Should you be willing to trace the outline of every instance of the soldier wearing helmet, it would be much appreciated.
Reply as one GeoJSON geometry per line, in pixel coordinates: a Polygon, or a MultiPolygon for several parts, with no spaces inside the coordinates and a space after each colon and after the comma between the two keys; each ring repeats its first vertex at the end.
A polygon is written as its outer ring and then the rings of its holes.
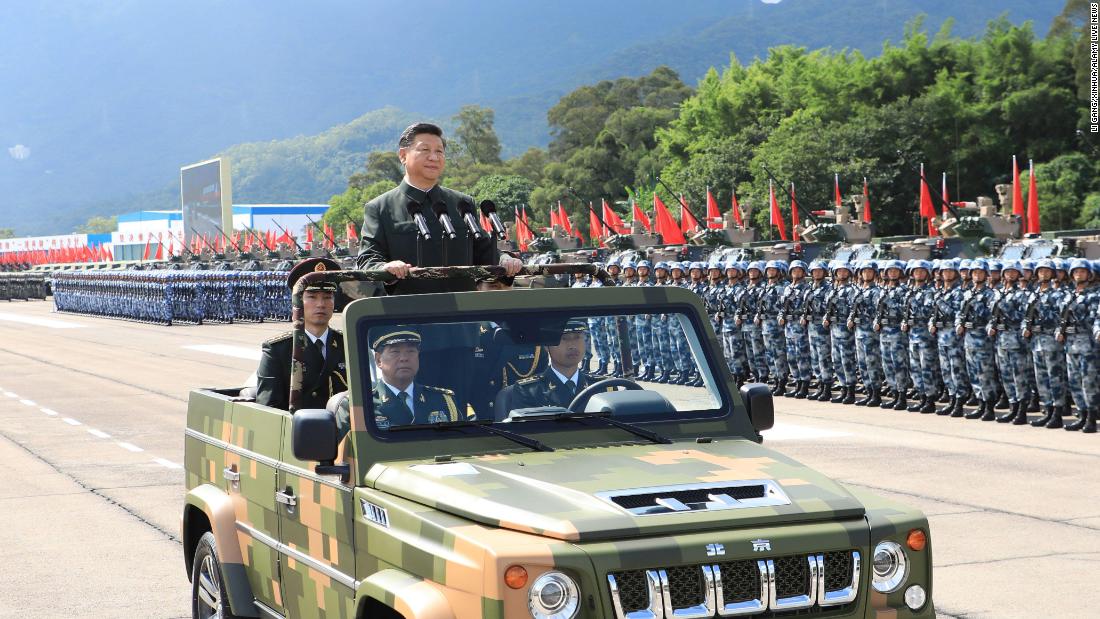
{"type": "Polygon", "coordinates": [[[1066,391],[1067,387],[1065,344],[1055,337],[1061,321],[1061,307],[1072,292],[1056,284],[1056,265],[1052,259],[1039,259],[1035,264],[1035,285],[1029,295],[1021,330],[1031,352],[1032,363],[1036,376],[1036,385],[1043,414],[1041,418],[1030,422],[1033,427],[1063,428],[1066,411],[1066,391]]]}
{"type": "Polygon", "coordinates": [[[902,286],[900,280],[906,264],[899,260],[889,260],[884,264],[885,285],[877,303],[874,329],[879,335],[882,360],[886,381],[893,394],[893,399],[882,403],[880,407],[904,410],[908,409],[907,392],[909,386],[908,339],[901,327],[909,290],[902,286]]]}
{"type": "Polygon", "coordinates": [[[832,364],[840,383],[841,393],[830,401],[836,403],[853,404],[856,400],[856,386],[859,377],[855,346],[855,333],[846,323],[859,288],[852,281],[853,268],[845,262],[833,261],[830,265],[832,276],[831,290],[826,300],[826,312],[821,324],[829,330],[830,348],[832,364]]]}
{"type": "Polygon", "coordinates": [[[942,261],[940,271],[942,286],[935,296],[927,325],[930,334],[936,338],[939,360],[944,386],[950,396],[949,404],[937,411],[937,415],[960,417],[965,414],[963,408],[971,394],[962,339],[954,330],[954,318],[960,310],[965,293],[958,270],[960,265],[956,259],[942,261]]]}
{"type": "Polygon", "coordinates": [[[788,271],[790,282],[786,287],[781,298],[782,311],[780,322],[784,329],[787,351],[788,370],[796,382],[794,390],[789,395],[797,399],[803,399],[807,397],[812,375],[808,333],[805,321],[805,297],[809,287],[805,280],[807,265],[801,260],[794,260],[790,265],[788,271]]]}
{"type": "Polygon", "coordinates": [[[878,304],[882,291],[875,281],[877,264],[873,261],[865,260],[859,263],[857,270],[860,280],[860,289],[853,299],[847,322],[848,328],[855,331],[856,353],[862,382],[866,393],[864,397],[856,401],[855,405],[873,407],[881,406],[882,401],[881,389],[883,378],[880,344],[878,334],[874,327],[878,304]]]}
{"type": "Polygon", "coordinates": [[[992,304],[995,294],[987,285],[987,263],[981,260],[973,262],[971,273],[972,287],[965,296],[960,311],[955,320],[956,333],[964,337],[964,347],[968,372],[973,390],[980,401],[979,409],[965,416],[968,419],[980,419],[984,421],[992,421],[996,419],[995,405],[999,395],[995,378],[995,356],[992,339],[988,335],[988,329],[992,304]]]}
{"type": "Polygon", "coordinates": [[[741,327],[737,323],[737,308],[741,297],[746,289],[746,285],[742,280],[744,265],[730,258],[724,265],[724,271],[727,277],[725,288],[718,299],[721,322],[720,336],[726,361],[732,375],[739,386],[746,382],[748,373],[748,360],[747,351],[742,338],[741,327]]]}
{"type": "Polygon", "coordinates": [[[823,324],[828,309],[827,302],[832,290],[832,286],[827,278],[829,273],[828,265],[823,260],[815,260],[808,265],[811,281],[804,295],[802,323],[807,331],[809,345],[810,363],[813,376],[817,379],[818,389],[812,394],[808,395],[808,399],[819,401],[831,401],[834,376],[831,349],[830,329],[823,324]]]}
{"type": "Polygon", "coordinates": [[[762,383],[768,382],[771,373],[761,329],[755,318],[758,313],[760,297],[764,289],[764,262],[754,261],[748,264],[746,270],[746,282],[744,291],[739,297],[736,307],[736,315],[735,322],[740,328],[750,372],[754,381],[762,383]]]}
{"type": "Polygon", "coordinates": [[[997,418],[1000,423],[1012,422],[1016,425],[1027,424],[1027,406],[1029,398],[1027,374],[1031,372],[1031,364],[1022,330],[1029,294],[1027,290],[1018,286],[1022,266],[1016,261],[1007,261],[1002,264],[1002,287],[997,290],[992,306],[989,333],[994,342],[1000,381],[1009,403],[1010,412],[997,418]]]}
{"type": "Polygon", "coordinates": [[[1066,355],[1067,375],[1069,379],[1069,391],[1077,408],[1078,420],[1065,426],[1066,430],[1093,433],[1097,431],[1097,418],[1100,411],[1100,349],[1093,335],[1096,309],[1096,291],[1090,289],[1092,277],[1092,266],[1087,260],[1078,258],[1069,261],[1068,272],[1075,286],[1062,303],[1060,325],[1055,337],[1064,343],[1066,355]]]}
{"type": "Polygon", "coordinates": [[[786,263],[779,260],[771,260],[766,263],[765,270],[766,283],[760,295],[755,320],[760,327],[770,367],[775,383],[772,391],[773,395],[785,395],[789,372],[786,354],[786,338],[780,320],[782,312],[781,300],[786,286],[784,279],[787,269],[786,263]]]}
{"type": "Polygon", "coordinates": [[[920,402],[908,407],[910,411],[930,414],[936,411],[936,404],[942,391],[938,352],[936,340],[928,328],[928,323],[932,313],[936,292],[930,281],[932,266],[927,260],[913,260],[907,266],[909,273],[909,290],[903,314],[902,329],[907,335],[908,352],[910,372],[920,402]]]}

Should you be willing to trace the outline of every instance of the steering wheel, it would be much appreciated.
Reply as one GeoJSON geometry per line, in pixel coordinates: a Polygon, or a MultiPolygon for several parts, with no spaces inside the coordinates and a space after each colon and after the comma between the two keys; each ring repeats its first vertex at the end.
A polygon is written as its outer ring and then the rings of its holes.
{"type": "Polygon", "coordinates": [[[603,392],[612,387],[623,387],[627,390],[645,390],[640,385],[631,379],[625,378],[615,377],[601,380],[586,387],[576,394],[574,398],[567,407],[572,412],[582,412],[591,397],[597,393],[603,392]]]}

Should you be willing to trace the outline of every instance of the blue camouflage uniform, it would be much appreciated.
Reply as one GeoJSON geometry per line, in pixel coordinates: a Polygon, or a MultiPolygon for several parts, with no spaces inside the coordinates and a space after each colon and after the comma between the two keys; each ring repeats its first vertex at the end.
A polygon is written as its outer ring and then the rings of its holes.
{"type": "MultiPolygon", "coordinates": [[[[884,287],[878,301],[875,323],[878,328],[883,369],[887,383],[896,394],[903,395],[909,386],[908,349],[908,337],[901,331],[901,326],[909,290],[898,283],[897,285],[884,287]]],[[[887,263],[884,270],[897,269],[904,271],[904,264],[895,260],[887,263]]]]}
{"type": "MultiPolygon", "coordinates": [[[[804,296],[804,319],[808,330],[810,362],[814,377],[823,385],[832,383],[834,379],[834,366],[832,356],[831,328],[823,324],[829,312],[829,300],[833,292],[833,286],[827,278],[818,282],[812,280],[804,296]]],[[[830,271],[823,261],[813,261],[810,266],[811,275],[815,270],[830,271]]]]}
{"type": "Polygon", "coordinates": [[[767,263],[767,268],[777,268],[780,273],[780,278],[773,281],[768,281],[761,292],[757,306],[756,322],[761,328],[761,333],[771,371],[778,382],[785,382],[789,371],[786,353],[786,339],[783,327],[779,323],[782,310],[782,298],[786,285],[782,278],[786,271],[786,265],[783,261],[772,260],[767,263]]]}
{"type": "MultiPolygon", "coordinates": [[[[750,367],[757,382],[766,382],[771,373],[761,327],[755,320],[759,310],[760,298],[764,290],[763,277],[757,278],[756,283],[748,282],[744,291],[740,296],[737,307],[737,319],[740,323],[742,337],[750,367]]],[[[760,262],[753,262],[748,265],[747,271],[757,270],[763,272],[764,264],[760,262]]]]}
{"type": "MultiPolygon", "coordinates": [[[[1072,424],[1066,429],[1080,429],[1089,413],[1100,406],[1100,347],[1093,335],[1096,317],[1097,291],[1094,287],[1081,290],[1074,290],[1064,298],[1061,309],[1061,318],[1058,332],[1064,339],[1069,390],[1082,421],[1080,424],[1072,424]]],[[[1085,269],[1091,272],[1091,265],[1085,259],[1073,259],[1068,266],[1070,274],[1079,269],[1085,269]]]]}
{"type": "MultiPolygon", "coordinates": [[[[989,404],[992,411],[992,404],[998,396],[996,381],[995,355],[992,341],[987,332],[989,324],[991,307],[996,293],[987,286],[972,287],[964,296],[963,302],[955,321],[955,328],[964,328],[964,347],[967,369],[970,379],[972,389],[979,399],[989,404]]],[[[984,264],[976,265],[973,270],[986,269],[984,264]]]]}
{"type": "MultiPolygon", "coordinates": [[[[1024,317],[1027,311],[1029,291],[1014,286],[1001,288],[996,294],[992,305],[990,331],[994,334],[997,359],[1001,383],[1010,403],[1016,405],[1029,397],[1029,382],[1026,375],[1031,371],[1030,357],[1022,329],[1024,317]]],[[[1020,265],[1013,261],[1007,261],[1002,266],[1002,272],[1009,270],[1020,271],[1020,265]]]]}
{"type": "MultiPolygon", "coordinates": [[[[878,393],[883,379],[883,372],[878,332],[873,330],[881,288],[873,282],[868,285],[862,285],[854,296],[848,320],[855,327],[856,353],[862,382],[869,394],[878,393]]],[[[857,267],[860,272],[867,268],[875,269],[874,262],[866,261],[857,267]]]]}
{"type": "MultiPolygon", "coordinates": [[[[929,320],[932,314],[936,293],[935,287],[927,281],[922,285],[911,284],[903,316],[903,326],[908,336],[908,356],[910,375],[917,393],[928,399],[937,394],[941,383],[938,349],[936,339],[929,330],[929,320]]],[[[909,265],[909,272],[922,267],[932,274],[932,265],[925,260],[918,260],[909,265]]]]}
{"type": "MultiPolygon", "coordinates": [[[[1047,414],[1045,424],[1054,416],[1054,408],[1063,408],[1066,404],[1066,361],[1064,344],[1055,337],[1061,318],[1061,307],[1068,291],[1049,283],[1045,288],[1041,284],[1029,293],[1021,330],[1027,340],[1035,373],[1036,383],[1039,399],[1047,414]]],[[[1053,269],[1052,261],[1041,259],[1036,267],[1053,269]]]]}
{"type": "MultiPolygon", "coordinates": [[[[855,332],[847,324],[855,297],[859,294],[860,288],[848,279],[849,283],[832,286],[826,302],[827,309],[825,318],[829,323],[829,331],[833,364],[841,384],[850,390],[854,390],[859,377],[859,369],[856,357],[855,332]]],[[[831,270],[834,275],[841,268],[851,270],[848,265],[838,262],[831,265],[831,270]]]]}
{"type": "MultiPolygon", "coordinates": [[[[730,370],[738,383],[743,382],[748,373],[748,358],[745,346],[741,336],[741,327],[737,325],[737,309],[740,299],[746,289],[745,281],[739,281],[727,286],[719,299],[721,320],[721,329],[720,333],[725,359],[730,370]]],[[[744,272],[745,265],[735,261],[727,261],[724,268],[727,272],[732,269],[744,272]]]]}
{"type": "MultiPolygon", "coordinates": [[[[798,282],[789,282],[783,291],[780,302],[782,309],[781,315],[785,339],[788,370],[790,377],[797,381],[801,396],[805,397],[805,391],[812,376],[809,341],[807,327],[803,322],[805,311],[805,296],[809,288],[807,281],[803,279],[798,282]]],[[[787,269],[801,268],[805,274],[807,267],[802,260],[794,260],[787,269]]]]}
{"type": "MultiPolygon", "coordinates": [[[[965,399],[970,391],[969,380],[967,376],[965,353],[962,340],[954,328],[954,321],[961,308],[965,290],[960,280],[956,279],[952,285],[946,285],[935,293],[928,323],[929,332],[934,332],[938,351],[939,365],[945,388],[952,397],[952,404],[957,404],[956,400],[965,399]]],[[[954,260],[946,260],[941,265],[941,270],[957,271],[958,263],[954,260]]],[[[947,413],[954,412],[949,409],[941,412],[947,413]]],[[[961,411],[961,404],[957,409],[961,411]]]]}

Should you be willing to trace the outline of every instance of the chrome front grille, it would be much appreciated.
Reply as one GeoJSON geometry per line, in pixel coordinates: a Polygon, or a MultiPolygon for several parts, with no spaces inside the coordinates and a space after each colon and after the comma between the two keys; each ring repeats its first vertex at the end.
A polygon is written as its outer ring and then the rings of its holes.
{"type": "Polygon", "coordinates": [[[790,611],[801,611],[798,616],[812,616],[817,611],[831,610],[854,602],[857,598],[860,575],[860,552],[849,550],[814,554],[785,556],[772,559],[730,561],[711,564],[616,572],[607,576],[615,614],[618,619],[696,619],[760,615],[773,616],[790,611]]]}

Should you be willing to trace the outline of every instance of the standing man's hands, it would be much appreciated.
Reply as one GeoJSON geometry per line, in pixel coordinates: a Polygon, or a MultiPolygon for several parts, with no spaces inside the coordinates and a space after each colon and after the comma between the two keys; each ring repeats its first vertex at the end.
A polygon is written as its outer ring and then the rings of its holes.
{"type": "Polygon", "coordinates": [[[384,264],[382,268],[399,279],[403,279],[407,277],[412,266],[409,264],[401,260],[394,260],[384,264]]]}
{"type": "Polygon", "coordinates": [[[523,266],[523,262],[520,260],[506,254],[502,254],[499,261],[499,265],[505,268],[508,277],[515,276],[523,266]]]}

